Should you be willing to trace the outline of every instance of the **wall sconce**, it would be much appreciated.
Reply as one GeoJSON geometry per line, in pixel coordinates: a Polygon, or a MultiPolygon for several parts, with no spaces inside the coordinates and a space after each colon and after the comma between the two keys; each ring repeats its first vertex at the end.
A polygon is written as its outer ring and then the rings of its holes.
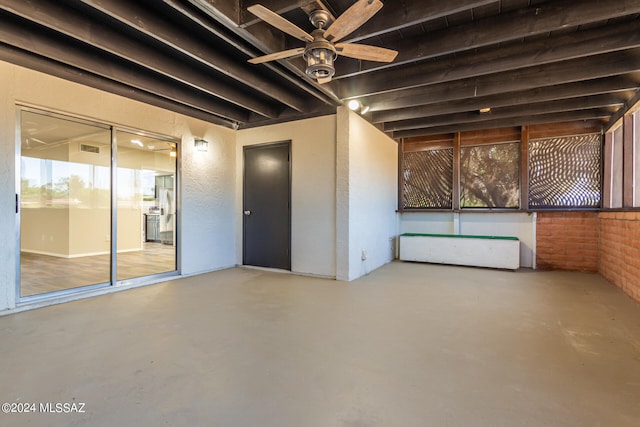
{"type": "Polygon", "coordinates": [[[194,142],[194,146],[198,152],[207,152],[208,150],[208,141],[207,141],[203,139],[195,139],[194,142]]]}
{"type": "Polygon", "coordinates": [[[358,111],[360,108],[360,102],[359,102],[356,100],[350,100],[348,103],[348,108],[352,110],[353,111],[358,111]]]}
{"type": "Polygon", "coordinates": [[[369,111],[370,107],[368,106],[363,105],[360,101],[353,99],[349,101],[347,105],[350,110],[360,113],[361,115],[365,114],[369,111]]]}

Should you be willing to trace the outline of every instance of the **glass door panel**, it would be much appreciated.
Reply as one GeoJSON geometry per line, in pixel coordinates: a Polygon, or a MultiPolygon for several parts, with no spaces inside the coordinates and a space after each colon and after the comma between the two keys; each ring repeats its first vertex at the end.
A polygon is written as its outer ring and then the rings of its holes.
{"type": "Polygon", "coordinates": [[[117,247],[116,268],[118,281],[144,276],[175,271],[176,265],[175,235],[176,231],[175,213],[176,205],[175,179],[176,173],[176,151],[177,143],[122,131],[116,131],[117,147],[117,247]]]}
{"type": "Polygon", "coordinates": [[[20,246],[20,297],[23,297],[110,282],[111,152],[111,133],[110,128],[58,118],[54,116],[22,110],[20,119],[21,133],[20,246]]]}

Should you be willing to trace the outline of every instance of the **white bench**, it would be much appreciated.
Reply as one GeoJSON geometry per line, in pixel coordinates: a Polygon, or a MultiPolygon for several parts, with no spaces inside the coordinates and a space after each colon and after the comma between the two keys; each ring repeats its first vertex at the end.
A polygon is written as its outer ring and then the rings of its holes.
{"type": "Polygon", "coordinates": [[[519,268],[520,256],[520,243],[517,237],[503,236],[483,236],[439,234],[425,234],[405,233],[400,236],[400,260],[411,261],[496,268],[515,270],[519,268]]]}

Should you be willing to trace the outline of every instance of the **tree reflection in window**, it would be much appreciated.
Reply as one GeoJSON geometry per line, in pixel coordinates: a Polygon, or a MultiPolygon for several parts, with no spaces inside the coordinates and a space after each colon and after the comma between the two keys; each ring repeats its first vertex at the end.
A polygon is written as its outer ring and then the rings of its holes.
{"type": "Polygon", "coordinates": [[[519,183],[520,143],[503,143],[499,144],[462,147],[460,162],[461,167],[460,174],[461,199],[460,204],[462,208],[518,208],[520,196],[519,183]]]}
{"type": "Polygon", "coordinates": [[[79,208],[110,208],[110,176],[108,167],[47,159],[26,157],[21,158],[22,173],[21,182],[21,203],[23,208],[68,208],[72,206],[79,208]]]}

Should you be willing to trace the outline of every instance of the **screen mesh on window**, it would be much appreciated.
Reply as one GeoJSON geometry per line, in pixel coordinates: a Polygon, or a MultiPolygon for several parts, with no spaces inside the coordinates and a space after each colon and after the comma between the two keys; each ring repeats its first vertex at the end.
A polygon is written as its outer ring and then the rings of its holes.
{"type": "Polygon", "coordinates": [[[582,135],[537,139],[530,140],[528,149],[529,155],[529,208],[554,208],[558,207],[595,208],[599,207],[601,202],[601,134],[582,135]]]}
{"type": "Polygon", "coordinates": [[[461,198],[460,203],[462,208],[519,208],[519,175],[520,143],[504,143],[500,144],[461,147],[461,171],[460,176],[461,198]]]}
{"type": "Polygon", "coordinates": [[[403,208],[443,208],[448,209],[452,208],[453,157],[453,149],[436,149],[427,151],[405,152],[403,158],[404,163],[403,178],[403,208]]]}

